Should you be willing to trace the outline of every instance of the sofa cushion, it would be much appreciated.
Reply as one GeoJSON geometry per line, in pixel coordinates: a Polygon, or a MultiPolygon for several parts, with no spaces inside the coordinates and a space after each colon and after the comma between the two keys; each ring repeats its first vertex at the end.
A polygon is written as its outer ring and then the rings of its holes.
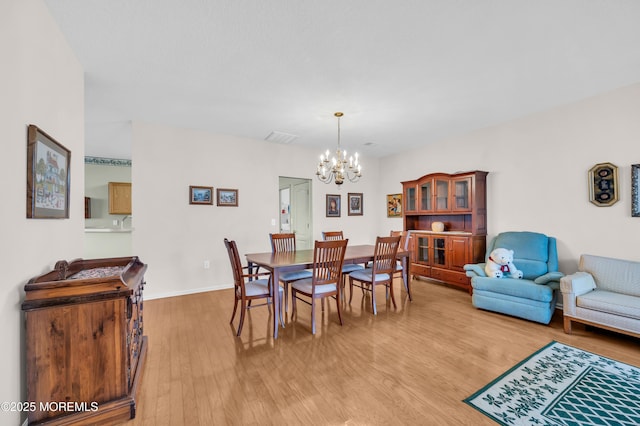
{"type": "Polygon", "coordinates": [[[585,254],[581,256],[579,270],[590,273],[594,278],[598,289],[610,291],[640,297],[640,262],[589,255],[585,254]]]}
{"type": "Polygon", "coordinates": [[[536,284],[532,281],[526,280],[507,278],[498,279],[486,277],[474,277],[471,281],[474,292],[477,290],[512,296],[521,298],[534,300],[542,302],[551,302],[553,299],[553,291],[558,286],[542,285],[536,284]]]}
{"type": "Polygon", "coordinates": [[[577,306],[583,308],[636,319],[640,319],[640,297],[637,297],[609,291],[597,289],[583,295],[577,297],[576,302],[577,306]]]}

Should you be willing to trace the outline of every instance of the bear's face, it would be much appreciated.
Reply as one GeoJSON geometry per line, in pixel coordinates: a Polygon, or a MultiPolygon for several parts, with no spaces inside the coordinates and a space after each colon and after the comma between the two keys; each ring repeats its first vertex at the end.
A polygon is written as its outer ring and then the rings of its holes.
{"type": "Polygon", "coordinates": [[[490,259],[496,263],[500,265],[506,265],[513,262],[514,251],[502,248],[497,248],[492,251],[490,255],[490,259]]]}

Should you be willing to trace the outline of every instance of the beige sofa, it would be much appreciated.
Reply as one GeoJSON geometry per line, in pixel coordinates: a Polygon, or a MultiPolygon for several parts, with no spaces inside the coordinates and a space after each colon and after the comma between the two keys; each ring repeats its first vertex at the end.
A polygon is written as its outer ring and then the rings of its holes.
{"type": "Polygon", "coordinates": [[[561,278],[560,285],[563,298],[564,331],[570,335],[573,321],[634,336],[640,338],[640,262],[617,259],[584,254],[581,257],[578,272],[561,278]]]}

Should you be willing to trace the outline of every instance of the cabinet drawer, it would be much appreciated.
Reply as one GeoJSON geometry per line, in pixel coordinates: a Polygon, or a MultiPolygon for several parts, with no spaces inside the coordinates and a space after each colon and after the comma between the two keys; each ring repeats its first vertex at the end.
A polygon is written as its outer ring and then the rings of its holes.
{"type": "Polygon", "coordinates": [[[413,275],[417,275],[427,277],[429,277],[431,268],[427,266],[420,264],[412,263],[410,269],[411,274],[413,275]]]}
{"type": "Polygon", "coordinates": [[[432,268],[431,276],[436,279],[467,288],[470,286],[470,280],[465,273],[442,269],[432,268]]]}

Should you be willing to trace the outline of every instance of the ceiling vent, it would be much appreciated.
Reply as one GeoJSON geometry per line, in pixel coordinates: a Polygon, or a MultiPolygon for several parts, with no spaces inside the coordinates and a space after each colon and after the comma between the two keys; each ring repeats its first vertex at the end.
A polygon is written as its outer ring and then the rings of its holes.
{"type": "Polygon", "coordinates": [[[281,132],[276,131],[272,131],[264,140],[274,143],[283,144],[289,144],[298,138],[298,136],[281,132]]]}

